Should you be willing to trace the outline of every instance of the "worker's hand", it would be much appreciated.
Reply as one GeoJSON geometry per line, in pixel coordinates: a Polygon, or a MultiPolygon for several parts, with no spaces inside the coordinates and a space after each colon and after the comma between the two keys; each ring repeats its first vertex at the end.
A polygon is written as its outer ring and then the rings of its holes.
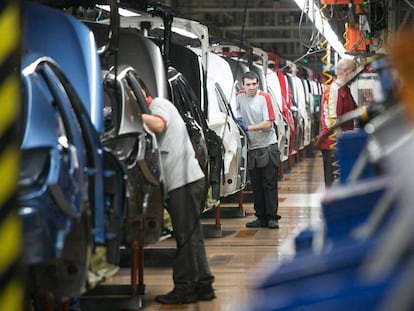
{"type": "Polygon", "coordinates": [[[237,118],[236,120],[238,124],[244,131],[248,131],[248,126],[242,118],[237,118]]]}

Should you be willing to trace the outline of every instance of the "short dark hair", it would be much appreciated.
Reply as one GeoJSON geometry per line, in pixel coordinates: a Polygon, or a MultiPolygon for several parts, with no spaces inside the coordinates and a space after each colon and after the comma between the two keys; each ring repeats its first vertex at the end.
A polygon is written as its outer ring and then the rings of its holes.
{"type": "Polygon", "coordinates": [[[255,72],[251,71],[248,71],[244,73],[242,77],[242,82],[244,85],[244,80],[247,79],[256,79],[257,82],[259,82],[259,80],[258,76],[255,72]]]}
{"type": "Polygon", "coordinates": [[[145,93],[145,96],[148,97],[152,97],[151,91],[149,89],[146,84],[142,79],[141,77],[137,77],[137,79],[142,89],[145,93]]]}

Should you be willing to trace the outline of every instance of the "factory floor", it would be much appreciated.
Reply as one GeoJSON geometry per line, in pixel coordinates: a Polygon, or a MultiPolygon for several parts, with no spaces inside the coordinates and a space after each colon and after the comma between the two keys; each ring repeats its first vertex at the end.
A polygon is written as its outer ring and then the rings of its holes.
{"type": "MultiPolygon", "coordinates": [[[[171,263],[174,255],[175,241],[170,238],[145,248],[144,253],[144,272],[141,276],[144,288],[140,287],[144,295],[138,295],[132,298],[118,297],[114,295],[105,295],[96,299],[90,297],[82,299],[82,307],[83,311],[128,310],[143,310],[147,311],[164,310],[233,311],[255,296],[254,285],[266,273],[288,258],[292,250],[290,242],[295,233],[300,229],[316,223],[320,220],[320,198],[324,191],[322,159],[317,152],[313,157],[307,157],[303,154],[294,158],[289,165],[285,163],[282,177],[278,184],[279,194],[279,213],[282,217],[279,221],[280,228],[275,230],[266,228],[252,229],[244,227],[246,223],[255,219],[251,195],[247,190],[239,194],[224,199],[220,206],[221,210],[221,217],[217,220],[214,216],[214,211],[210,211],[202,221],[205,228],[211,228],[206,230],[205,244],[210,267],[215,277],[214,287],[217,298],[211,301],[203,301],[195,304],[181,305],[160,305],[153,300],[156,295],[168,293],[173,287],[171,263]]],[[[120,285],[128,287],[131,281],[131,271],[129,267],[122,267],[119,272],[105,282],[108,287],[120,285]]]]}

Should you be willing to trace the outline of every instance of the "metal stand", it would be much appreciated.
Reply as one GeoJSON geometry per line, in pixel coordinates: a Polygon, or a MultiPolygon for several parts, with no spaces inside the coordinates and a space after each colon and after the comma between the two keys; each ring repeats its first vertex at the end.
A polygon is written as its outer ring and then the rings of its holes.
{"type": "Polygon", "coordinates": [[[98,309],[102,311],[107,310],[115,311],[118,310],[138,310],[142,309],[142,300],[141,295],[145,295],[144,272],[144,246],[135,241],[131,246],[130,279],[130,284],[117,284],[113,285],[105,284],[99,285],[82,296],[82,310],[87,311],[93,311],[98,309]]]}
{"type": "Polygon", "coordinates": [[[215,224],[202,224],[203,232],[204,236],[210,238],[220,238],[222,237],[221,218],[221,204],[218,204],[215,208],[215,224]]]}
{"type": "Polygon", "coordinates": [[[293,156],[291,153],[288,157],[287,164],[287,168],[290,172],[292,170],[293,164],[293,156]]]}
{"type": "Polygon", "coordinates": [[[278,169],[278,178],[279,180],[283,180],[284,172],[284,166],[283,162],[280,162],[278,169]]]}
{"type": "Polygon", "coordinates": [[[246,217],[246,213],[243,208],[243,190],[240,190],[237,194],[237,201],[238,206],[232,205],[237,202],[231,201],[233,202],[224,204],[231,204],[231,206],[223,206],[223,203],[220,203],[214,210],[214,215],[213,214],[213,210],[210,210],[204,213],[203,216],[205,218],[211,218],[214,216],[215,224],[203,224],[203,232],[205,237],[213,238],[222,237],[223,233],[221,225],[221,218],[241,218],[246,217]]]}

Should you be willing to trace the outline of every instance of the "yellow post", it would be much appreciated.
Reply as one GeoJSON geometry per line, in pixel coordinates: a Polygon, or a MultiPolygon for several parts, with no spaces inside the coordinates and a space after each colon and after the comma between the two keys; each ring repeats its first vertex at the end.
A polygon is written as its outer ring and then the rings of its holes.
{"type": "Polygon", "coordinates": [[[20,31],[21,27],[20,23],[21,19],[20,1],[8,0],[0,2],[0,108],[0,178],[1,182],[0,189],[0,310],[23,310],[24,304],[24,292],[22,278],[21,260],[22,246],[22,232],[20,220],[17,213],[17,188],[19,172],[19,160],[20,154],[17,139],[17,121],[20,108],[20,46],[21,36],[20,31]]]}

